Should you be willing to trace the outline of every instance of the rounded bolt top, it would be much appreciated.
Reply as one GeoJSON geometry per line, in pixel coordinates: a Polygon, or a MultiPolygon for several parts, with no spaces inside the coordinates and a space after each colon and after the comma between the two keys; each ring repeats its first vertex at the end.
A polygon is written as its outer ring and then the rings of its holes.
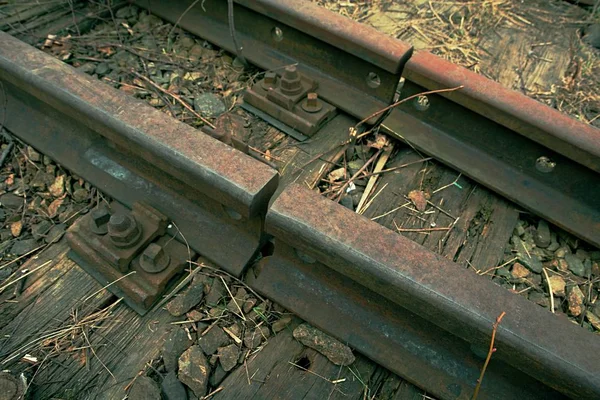
{"type": "Polygon", "coordinates": [[[91,212],[90,227],[91,231],[99,235],[105,235],[108,231],[108,227],[107,225],[111,217],[109,211],[106,207],[102,206],[95,209],[91,212]]]}
{"type": "Polygon", "coordinates": [[[129,247],[135,244],[141,236],[142,231],[140,225],[139,227],[133,216],[120,212],[119,212],[112,215],[108,223],[108,232],[111,240],[116,247],[129,247]]]}
{"type": "Polygon", "coordinates": [[[140,265],[145,272],[152,273],[158,273],[162,271],[168,267],[170,260],[169,255],[164,251],[163,247],[155,243],[150,243],[143,252],[140,258],[140,265]]]}

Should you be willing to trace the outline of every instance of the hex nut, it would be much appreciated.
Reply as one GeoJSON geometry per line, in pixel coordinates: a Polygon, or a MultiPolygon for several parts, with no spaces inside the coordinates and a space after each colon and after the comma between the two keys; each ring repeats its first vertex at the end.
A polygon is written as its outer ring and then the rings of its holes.
{"type": "Polygon", "coordinates": [[[108,231],[108,223],[110,219],[110,212],[104,205],[93,210],[90,214],[89,227],[92,232],[99,235],[105,235],[108,231]]]}
{"type": "Polygon", "coordinates": [[[140,265],[145,272],[152,273],[158,273],[162,271],[167,268],[170,262],[170,256],[164,251],[163,247],[155,243],[150,243],[143,252],[140,258],[140,265]]]}
{"type": "Polygon", "coordinates": [[[280,80],[280,89],[283,94],[290,96],[295,95],[301,92],[303,87],[302,88],[301,77],[297,71],[296,66],[287,66],[280,80]]]}
{"type": "Polygon", "coordinates": [[[112,215],[108,223],[108,234],[113,244],[118,247],[130,247],[137,243],[141,236],[142,231],[140,226],[132,215],[119,212],[112,215]]]}

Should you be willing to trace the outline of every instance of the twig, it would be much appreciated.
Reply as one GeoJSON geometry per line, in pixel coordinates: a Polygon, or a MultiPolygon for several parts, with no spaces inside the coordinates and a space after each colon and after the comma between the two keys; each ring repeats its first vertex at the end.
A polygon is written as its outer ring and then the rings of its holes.
{"type": "Polygon", "coordinates": [[[376,154],[371,157],[349,180],[345,182],[335,195],[331,199],[335,199],[342,195],[345,189],[371,164],[374,160],[378,158],[382,151],[382,149],[379,149],[376,154]]]}
{"type": "MultiPolygon", "coordinates": [[[[366,187],[356,208],[358,214],[362,214],[361,210],[362,210],[376,183],[379,175],[372,175],[369,179],[366,187]]],[[[379,172],[384,169],[385,165],[390,157],[392,153],[394,148],[394,144],[392,142],[386,149],[378,160],[373,171],[374,173],[379,172]]]]}
{"type": "Polygon", "coordinates": [[[99,293],[106,289],[112,285],[129,276],[136,273],[136,271],[132,271],[127,274],[109,283],[90,295],[83,300],[82,303],[84,303],[90,299],[94,297],[99,293]]]}
{"type": "Polygon", "coordinates": [[[384,113],[389,110],[417,97],[422,96],[439,93],[450,92],[458,90],[465,86],[461,85],[453,88],[449,88],[433,90],[419,93],[409,96],[394,103],[370,115],[356,124],[354,128],[355,130],[361,125],[368,121],[372,118],[384,113]]]}
{"type": "Polygon", "coordinates": [[[545,267],[542,270],[546,279],[546,282],[548,287],[550,300],[551,312],[555,314],[554,305],[553,290],[550,282],[548,274],[545,267]]]}
{"type": "Polygon", "coordinates": [[[2,293],[5,289],[21,280],[37,271],[38,270],[46,266],[52,262],[52,260],[49,260],[44,263],[30,271],[24,274],[23,274],[18,278],[0,287],[0,293],[2,293]]]}
{"type": "Polygon", "coordinates": [[[178,96],[166,90],[147,77],[138,73],[132,69],[131,71],[134,75],[143,80],[161,92],[170,96],[178,102],[184,107],[191,113],[198,118],[204,123],[213,129],[217,129],[216,126],[196,112],[196,111],[178,96]]]}
{"type": "Polygon", "coordinates": [[[240,314],[237,316],[239,317],[244,321],[246,321],[246,318],[243,313],[241,308],[238,303],[236,299],[233,295],[223,277],[222,276],[218,277],[220,278],[222,282],[228,293],[232,299],[238,310],[240,314]]]}
{"type": "Polygon", "coordinates": [[[398,232],[421,232],[442,231],[446,231],[450,229],[451,229],[451,225],[450,227],[441,227],[421,228],[402,228],[398,227],[396,228],[398,232]]]}
{"type": "Polygon", "coordinates": [[[185,15],[201,0],[195,0],[178,18],[167,36],[168,37],[170,37],[185,15]]]}
{"type": "Polygon", "coordinates": [[[248,67],[248,63],[243,55],[243,46],[238,42],[236,34],[234,18],[234,0],[228,0],[228,17],[229,31],[235,48],[236,54],[239,60],[244,66],[244,67],[248,67]]]}
{"type": "Polygon", "coordinates": [[[485,362],[483,366],[474,391],[472,398],[472,400],[476,400],[480,389],[483,378],[492,355],[496,350],[494,347],[495,338],[499,324],[506,313],[503,311],[497,318],[493,326],[489,349],[485,362]]]}

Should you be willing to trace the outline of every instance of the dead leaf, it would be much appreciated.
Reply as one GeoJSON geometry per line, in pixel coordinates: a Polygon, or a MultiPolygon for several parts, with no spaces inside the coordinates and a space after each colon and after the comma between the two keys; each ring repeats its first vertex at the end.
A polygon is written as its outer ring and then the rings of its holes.
{"type": "Polygon", "coordinates": [[[345,168],[342,167],[334,170],[329,173],[328,177],[331,182],[336,181],[341,179],[346,176],[346,172],[345,168]]]}
{"type": "Polygon", "coordinates": [[[418,211],[422,212],[425,211],[427,205],[427,201],[426,196],[424,192],[419,190],[414,190],[410,192],[409,191],[408,197],[413,203],[418,211]]]}
{"type": "Polygon", "coordinates": [[[106,47],[99,47],[98,50],[99,52],[108,56],[112,55],[115,51],[112,47],[108,46],[104,46],[106,47]]]}
{"type": "Polygon", "coordinates": [[[14,184],[14,174],[9,174],[5,181],[6,185],[10,186],[14,184]]]}
{"type": "Polygon", "coordinates": [[[385,135],[381,134],[379,134],[375,137],[375,141],[370,141],[368,142],[368,146],[373,148],[380,149],[381,149],[388,145],[388,139],[385,135]]]}
{"type": "Polygon", "coordinates": [[[61,197],[64,193],[65,187],[64,182],[65,184],[65,175],[60,175],[55,178],[55,179],[53,183],[48,187],[49,191],[53,196],[57,198],[61,197]]]}
{"type": "Polygon", "coordinates": [[[63,203],[66,196],[66,194],[61,197],[52,201],[48,207],[48,216],[49,218],[53,218],[57,215],[58,209],[62,204],[63,203]]]}
{"type": "Polygon", "coordinates": [[[13,222],[10,226],[10,229],[13,236],[14,237],[19,237],[22,231],[23,225],[22,221],[15,221],[17,222],[13,222]]]}

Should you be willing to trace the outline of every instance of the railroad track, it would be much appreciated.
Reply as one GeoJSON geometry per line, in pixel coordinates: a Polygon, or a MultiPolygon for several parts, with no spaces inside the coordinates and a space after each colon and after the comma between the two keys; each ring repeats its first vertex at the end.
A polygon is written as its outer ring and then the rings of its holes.
{"type": "MultiPolygon", "coordinates": [[[[600,343],[593,335],[398,234],[315,193],[299,183],[323,176],[321,167],[280,173],[227,131],[207,124],[201,133],[2,32],[0,36],[0,80],[4,94],[3,125],[15,135],[116,199],[109,209],[99,209],[80,219],[67,233],[73,254],[80,265],[142,314],[152,309],[185,267],[187,259],[197,253],[237,277],[244,277],[251,287],[442,400],[472,397],[491,338],[493,322],[505,313],[495,338],[496,352],[483,380],[479,398],[598,398],[600,394],[600,362],[590,355],[600,350],[600,343]],[[256,254],[267,246],[273,249],[256,264],[256,254]]],[[[245,95],[246,108],[307,143],[325,137],[331,164],[372,127],[405,142],[592,244],[600,246],[600,131],[425,52],[414,53],[410,46],[302,1],[236,1],[232,10],[224,0],[190,8],[192,1],[135,3],[267,71],[245,95]],[[235,30],[229,31],[230,16],[235,17],[235,30]]],[[[326,155],[305,158],[304,167],[326,155]]]]}

